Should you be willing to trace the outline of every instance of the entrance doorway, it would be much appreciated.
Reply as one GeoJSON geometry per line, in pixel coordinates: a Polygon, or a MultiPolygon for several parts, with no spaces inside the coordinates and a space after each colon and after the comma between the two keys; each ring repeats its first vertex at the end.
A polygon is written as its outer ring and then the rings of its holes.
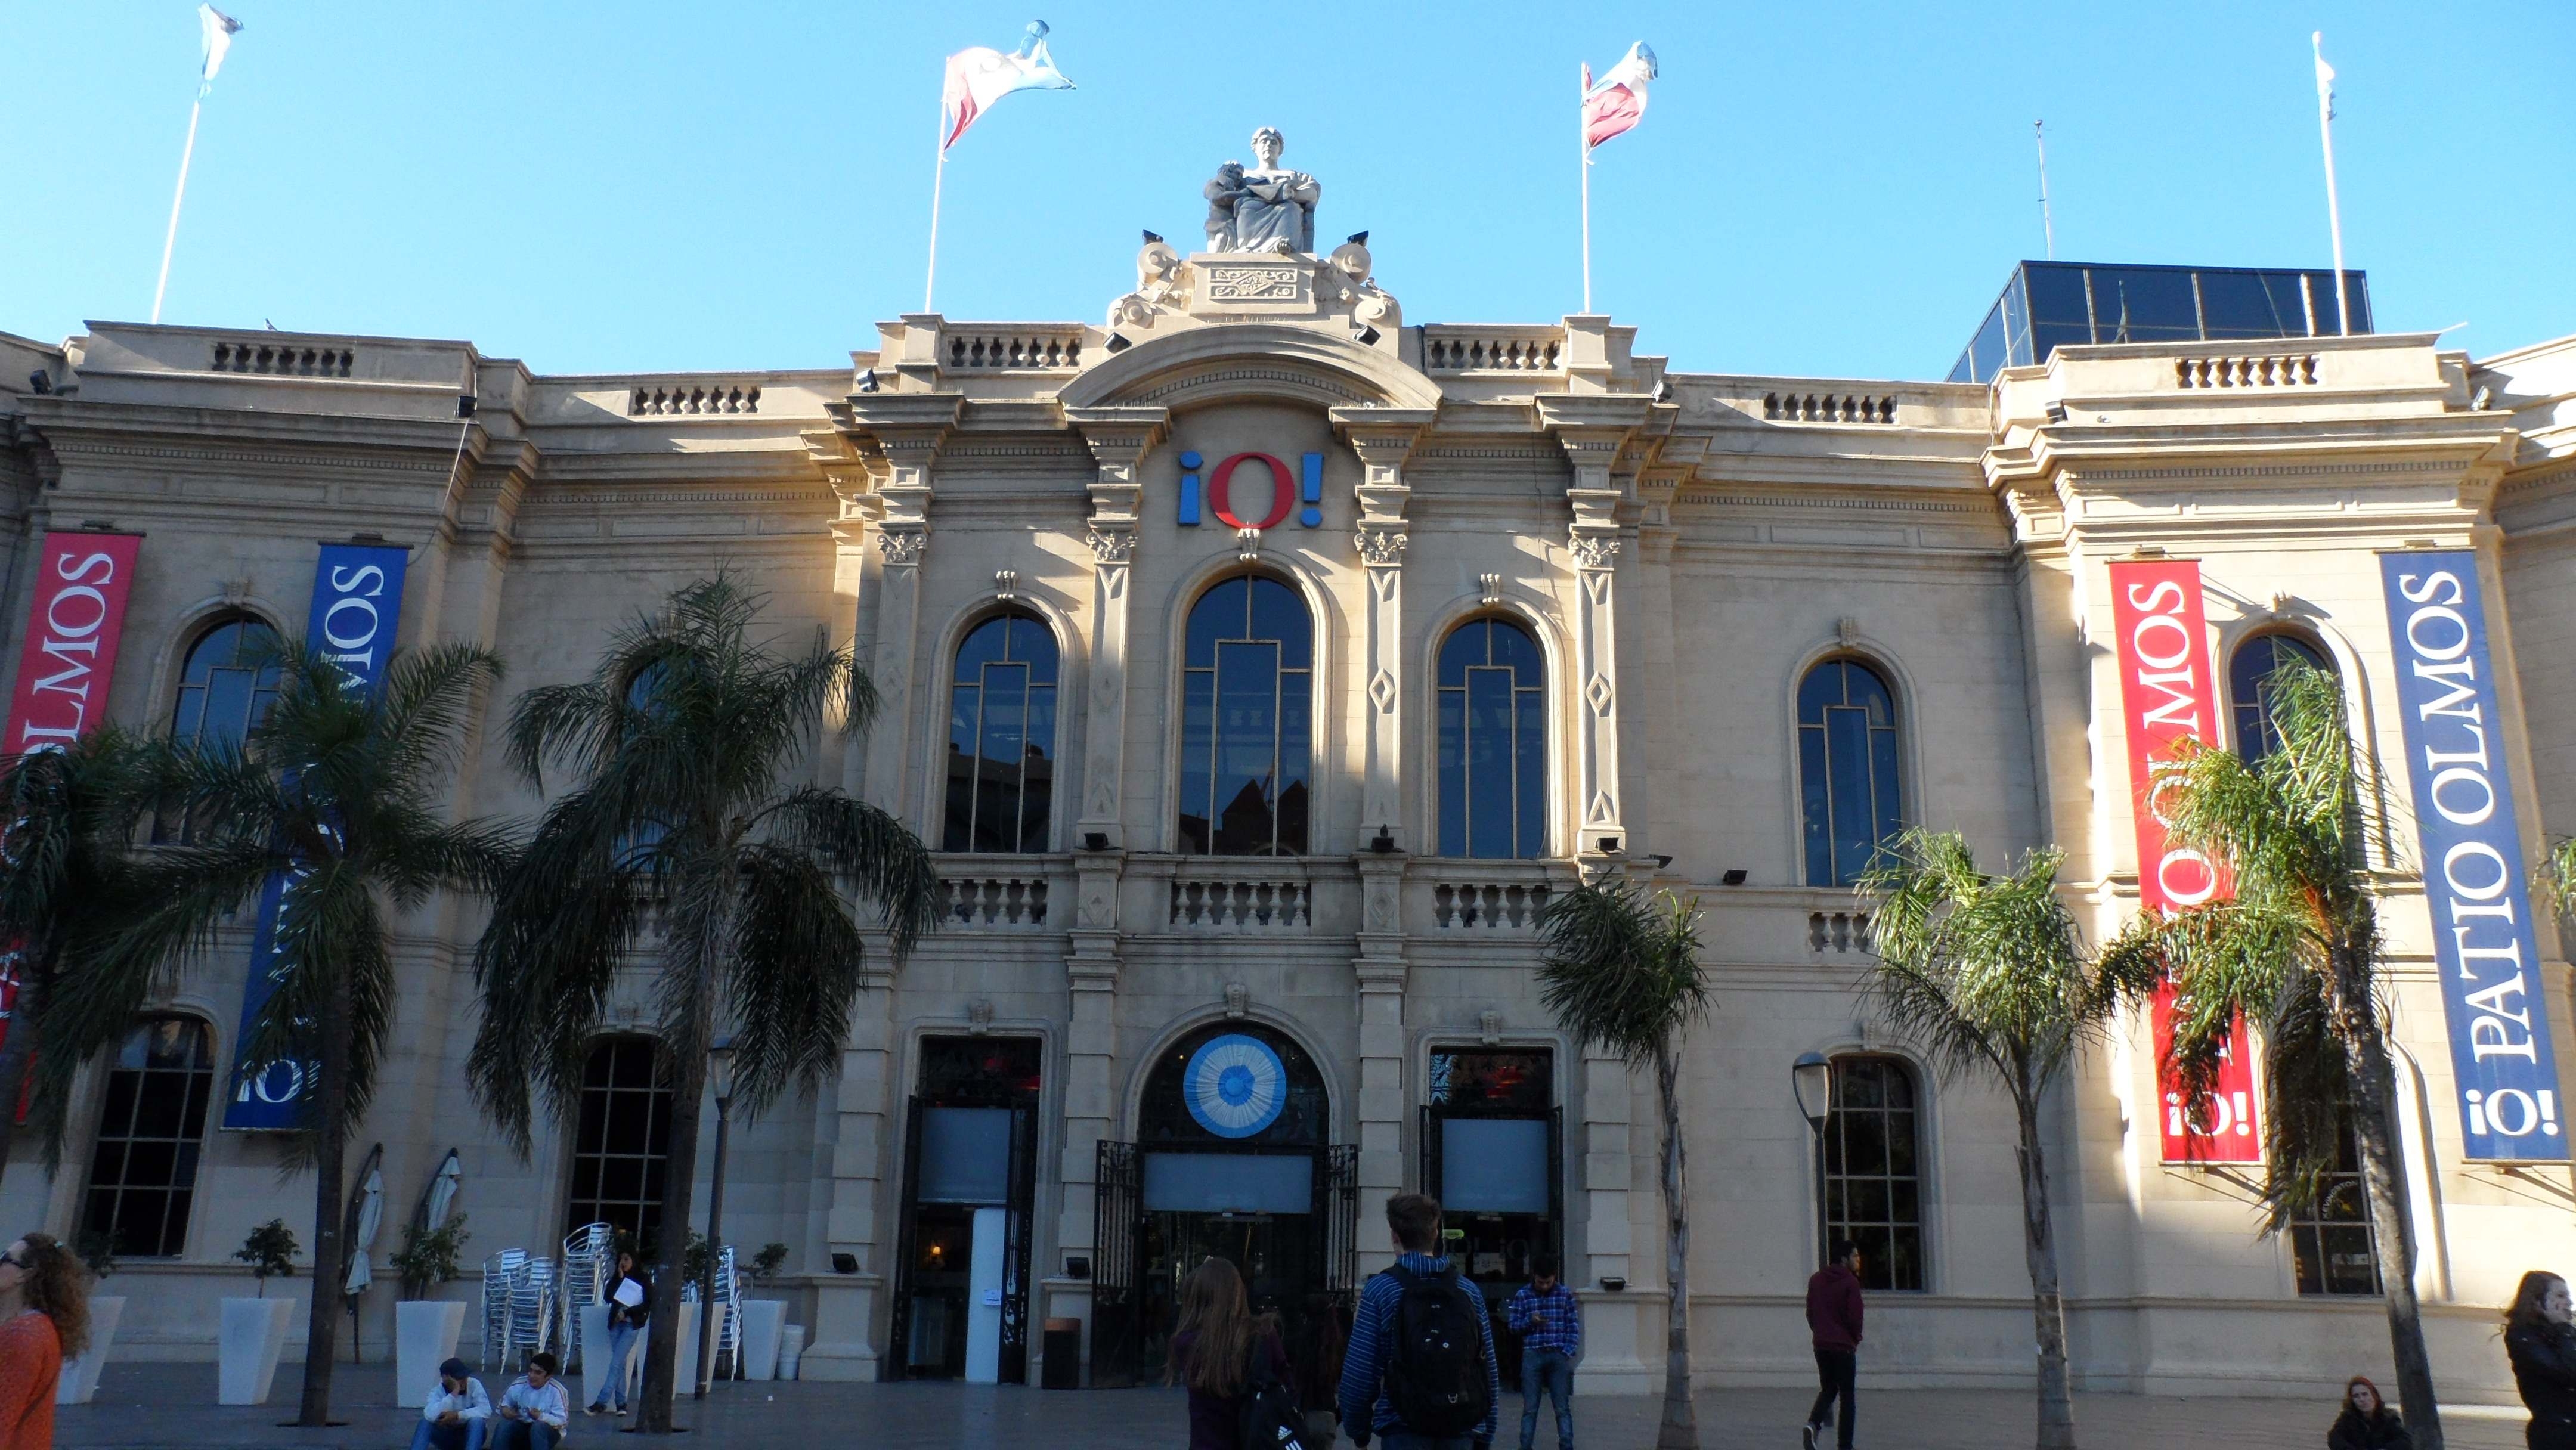
{"type": "Polygon", "coordinates": [[[907,1117],[905,1187],[897,1251],[897,1272],[887,1361],[892,1377],[961,1379],[986,1383],[1025,1383],[1028,1342],[1027,1306],[1041,1044],[1036,1038],[925,1038],[917,1093],[910,1098],[907,1117]]]}
{"type": "Polygon", "coordinates": [[[1443,1204],[1444,1248],[1464,1274],[1477,1282],[1488,1303],[1500,1363],[1519,1364],[1518,1338],[1510,1333],[1503,1311],[1513,1292],[1529,1280],[1532,1261],[1543,1256],[1561,1262],[1564,1215],[1561,1111],[1554,1103],[1552,1051],[1538,1048],[1435,1048],[1431,1054],[1422,1126],[1423,1184],[1443,1204]]]}
{"type": "Polygon", "coordinates": [[[1095,1217],[1100,1262],[1094,1288],[1092,1383],[1103,1387],[1161,1380],[1185,1280],[1207,1257],[1225,1258],[1243,1275],[1254,1312],[1277,1314],[1300,1390],[1311,1409],[1328,1405],[1348,1324],[1356,1264],[1356,1148],[1328,1144],[1329,1105],[1319,1072],[1295,1041],[1268,1028],[1228,1022],[1194,1034],[1163,1055],[1148,1074],[1136,1142],[1101,1144],[1095,1217]]]}

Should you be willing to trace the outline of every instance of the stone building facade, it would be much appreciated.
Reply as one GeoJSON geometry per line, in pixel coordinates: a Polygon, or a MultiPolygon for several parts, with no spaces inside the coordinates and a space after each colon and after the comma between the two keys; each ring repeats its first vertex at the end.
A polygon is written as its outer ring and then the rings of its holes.
{"type": "MultiPolygon", "coordinates": [[[[106,712],[140,729],[255,709],[237,641],[304,625],[320,541],[371,540],[408,550],[399,639],[481,641],[509,662],[504,692],[585,673],[610,628],[719,567],[762,591],[777,631],[851,641],[887,705],[864,741],[821,741],[813,772],[901,813],[941,855],[944,926],[860,998],[832,1079],[734,1132],[725,1237],[790,1247],[778,1293],[810,1331],[806,1375],[1043,1374],[1068,1352],[1102,1385],[1152,1370],[1176,1271],[1225,1251],[1293,1318],[1316,1317],[1388,1255],[1382,1200],[1416,1186],[1462,1201],[1460,1253],[1494,1277],[1554,1250],[1588,1305],[1587,1388],[1654,1387],[1664,1281],[1652,1083],[1566,1038],[1537,1000],[1533,917],[1551,893],[1601,873],[1698,895],[1716,1009],[1686,1053],[1696,1375],[1713,1385],[1807,1377],[1800,1292],[1828,1211],[1872,1248],[1871,1374],[1878,1384],[2020,1384],[2032,1371],[2011,1110],[1980,1083],[1942,1083],[1856,996],[1866,929],[1844,877],[1852,854],[1898,819],[1964,831],[1985,859],[2058,843],[2070,902],[2098,940],[2136,910],[2137,866],[2108,566],[2141,556],[2199,560],[2214,670],[2284,637],[2333,664],[2387,778],[2408,779],[2378,553],[2430,546],[2476,552],[2528,857],[2576,812],[2576,342],[2476,362],[2425,334],[2295,339],[2244,358],[2206,344],[2069,346],[1988,386],[1677,373],[1603,315],[1526,326],[1407,324],[1357,243],[1328,255],[1189,256],[1151,245],[1104,325],[895,320],[845,370],[548,377],[460,342],[100,324],[57,348],[0,338],[0,498],[7,510],[7,662],[19,660],[46,540],[87,528],[141,535],[106,712]],[[1788,1075],[1811,1049],[1844,1076],[1827,1176],[1788,1075]]],[[[2260,1238],[2246,1169],[2163,1162],[2145,1024],[2086,1055],[2049,1116],[2078,1377],[2097,1388],[2323,1387],[2387,1361],[2368,1224],[2327,1222],[2260,1238]]],[[[309,1205],[268,1135],[222,1129],[219,1111],[117,1120],[139,1095],[230,1084],[248,927],[190,974],[126,1057],[86,1076],[61,1174],[10,1166],[8,1221],[126,1235],[124,1355],[211,1357],[210,1302],[240,1286],[230,1252],[253,1223],[309,1205]]],[[[479,1117],[462,1083],[479,906],[444,898],[402,922],[403,998],[374,1118],[395,1224],[447,1150],[460,1150],[473,1257],[652,1212],[649,1052],[603,1044],[597,1121],[557,1125],[523,1163],[479,1117]]],[[[2385,856],[2412,1221],[2439,1374],[2458,1393],[2506,1394],[2493,1316],[2520,1271],[2576,1250],[2567,1167],[2464,1160],[2425,897],[2409,853],[2385,856]]],[[[496,699],[456,782],[458,812],[531,816],[541,801],[501,764],[496,699]]],[[[2568,971],[2553,944],[2538,1005],[2568,1042],[2568,971]]],[[[362,1337],[385,1341],[390,1289],[371,1296],[362,1337]]]]}

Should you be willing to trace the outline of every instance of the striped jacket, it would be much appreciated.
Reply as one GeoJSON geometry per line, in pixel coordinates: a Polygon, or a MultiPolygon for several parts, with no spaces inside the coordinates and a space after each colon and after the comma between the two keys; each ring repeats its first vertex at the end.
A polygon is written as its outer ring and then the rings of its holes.
{"type": "MultiPolygon", "coordinates": [[[[1403,1287],[1391,1273],[1373,1275],[1362,1291],[1354,1316],[1337,1397],[1342,1424],[1356,1441],[1359,1427],[1366,1425],[1373,1435],[1404,1429],[1383,1387],[1395,1350],[1395,1319],[1403,1287]]],[[[1494,1439],[1501,1380],[1482,1294],[1474,1282],[1461,1275],[1458,1281],[1473,1303],[1483,1347],[1488,1403],[1487,1415],[1470,1437],[1482,1446],[1494,1439]]],[[[1449,1268],[1449,1259],[1407,1251],[1396,1260],[1401,1267],[1418,1274],[1437,1274],[1449,1268]]]]}

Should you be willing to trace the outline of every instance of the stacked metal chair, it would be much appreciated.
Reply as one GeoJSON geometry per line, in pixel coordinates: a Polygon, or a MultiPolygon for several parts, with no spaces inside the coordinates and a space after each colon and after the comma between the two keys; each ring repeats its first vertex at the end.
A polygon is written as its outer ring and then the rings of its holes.
{"type": "Polygon", "coordinates": [[[512,1343],[511,1324],[512,1285],[523,1276],[528,1256],[525,1250],[511,1249],[498,1252],[488,1257],[483,1264],[482,1299],[482,1340],[481,1367],[489,1373],[507,1364],[512,1343]]]}
{"type": "MultiPolygon", "coordinates": [[[[716,1365],[732,1364],[732,1372],[723,1377],[741,1378],[741,1355],[738,1347],[741,1330],[741,1309],[740,1282],[733,1245],[728,1244],[719,1252],[714,1270],[714,1295],[717,1305],[730,1312],[724,1313],[714,1349],[716,1365]]],[[[681,1294],[683,1303],[697,1303],[700,1297],[698,1281],[691,1279],[683,1284],[681,1294]]]]}
{"type": "Polygon", "coordinates": [[[526,1356],[564,1342],[563,1281],[555,1260],[514,1249],[498,1252],[485,1261],[483,1289],[483,1366],[487,1371],[506,1372],[520,1364],[526,1356]]]}
{"type": "Polygon", "coordinates": [[[577,1365],[584,1347],[580,1340],[581,1308],[601,1302],[603,1291],[615,1272],[614,1229],[607,1223],[591,1223],[576,1230],[563,1241],[561,1288],[556,1320],[561,1325],[567,1368],[577,1365]]]}

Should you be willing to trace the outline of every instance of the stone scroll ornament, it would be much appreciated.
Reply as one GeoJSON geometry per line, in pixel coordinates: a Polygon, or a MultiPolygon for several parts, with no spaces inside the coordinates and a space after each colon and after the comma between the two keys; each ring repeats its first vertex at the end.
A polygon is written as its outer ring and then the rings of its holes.
{"type": "Polygon", "coordinates": [[[2499,708],[2476,554],[2468,550],[2391,552],[2381,559],[2419,858],[2451,1048],[2453,1093],[2462,1124],[2464,1158],[2488,1162],[2566,1162],[2570,1156],[2547,1013],[2504,717],[2499,708]]]}
{"type": "MultiPolygon", "coordinates": [[[[2117,657],[2126,722],[2141,906],[2169,913],[2233,894],[2226,872],[2202,854],[2170,839],[2159,801],[2185,741],[2217,744],[2219,729],[2198,562],[2161,560],[2110,564],[2117,657]]],[[[2150,1010],[2158,1089],[2161,1159],[2170,1163],[2260,1163],[2262,1154],[2252,1049],[2242,1015],[2232,1023],[2214,1091],[2188,1104],[2169,1062],[2177,1002],[2170,980],[2158,983],[2150,1010]]]]}
{"type": "MultiPolygon", "coordinates": [[[[386,661],[395,643],[406,575],[406,547],[328,543],[321,547],[305,638],[358,687],[372,692],[380,685],[386,661]]],[[[233,1130],[278,1131],[303,1127],[304,1105],[318,1065],[309,1061],[250,1062],[237,1052],[221,1127],[233,1130]]],[[[260,896],[237,1042],[247,1042],[277,983],[281,920],[288,912],[298,872],[273,873],[260,896]]]]}
{"type": "Polygon", "coordinates": [[[1264,1042],[1246,1034],[1230,1033],[1206,1041],[1192,1055],[1184,1070],[1182,1089],[1187,1108],[1199,1125],[1220,1138],[1239,1139],[1255,1136],[1275,1123],[1284,1109],[1287,1089],[1285,1066],[1276,1052],[1264,1042]]]}

